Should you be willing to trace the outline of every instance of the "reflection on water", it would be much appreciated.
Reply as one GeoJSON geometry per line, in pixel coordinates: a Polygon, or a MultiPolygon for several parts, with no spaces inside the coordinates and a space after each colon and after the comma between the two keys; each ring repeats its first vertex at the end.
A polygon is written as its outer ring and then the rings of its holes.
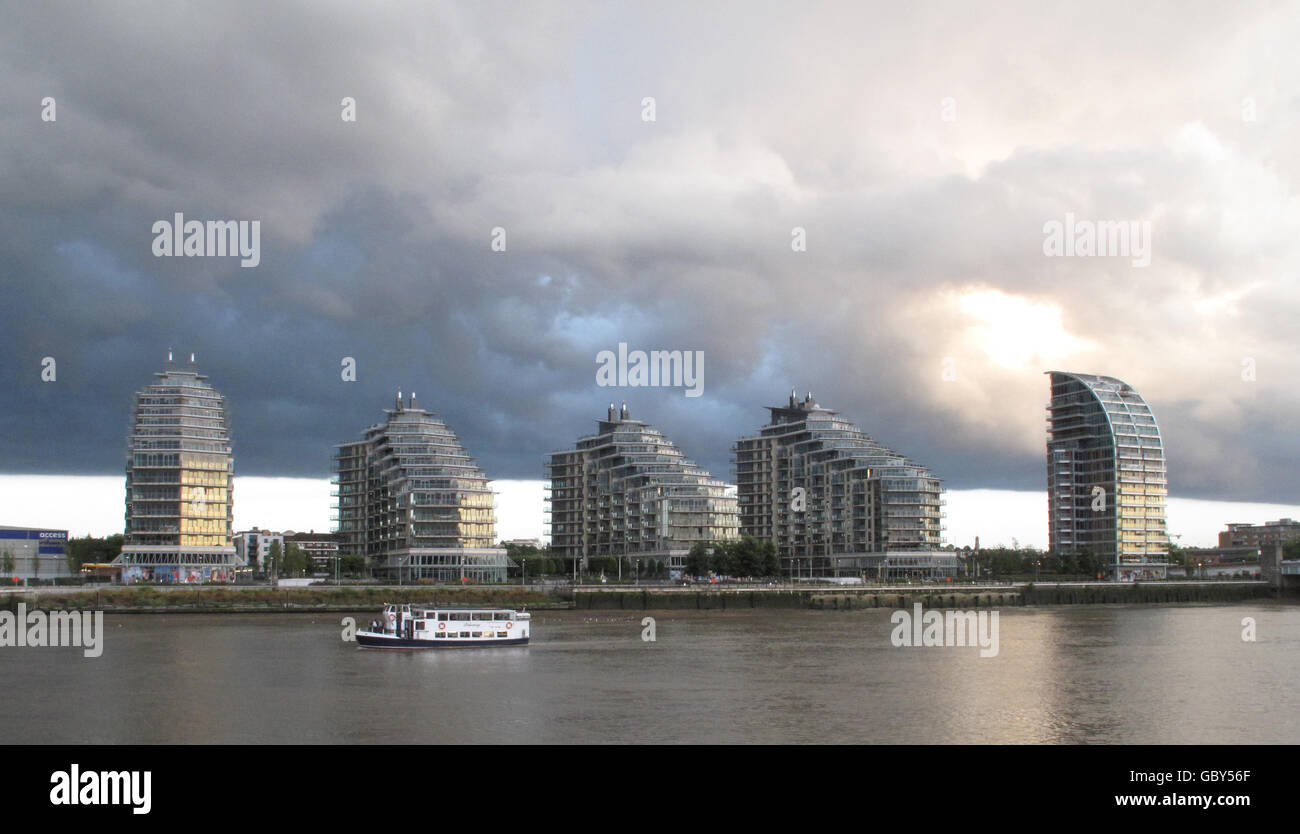
{"type": "Polygon", "coordinates": [[[364,651],[340,640],[339,617],[319,615],[107,615],[103,657],[86,659],[78,649],[0,648],[0,739],[7,743],[77,742],[126,743],[269,742],[421,743],[708,742],[1053,743],[1300,743],[1300,605],[1265,602],[1250,605],[1161,607],[1099,606],[1001,610],[999,655],[982,659],[977,648],[895,648],[890,641],[890,611],[655,612],[657,642],[642,642],[641,612],[537,612],[531,647],[415,652],[364,651]],[[1241,641],[1241,619],[1256,617],[1258,642],[1241,641]]]}

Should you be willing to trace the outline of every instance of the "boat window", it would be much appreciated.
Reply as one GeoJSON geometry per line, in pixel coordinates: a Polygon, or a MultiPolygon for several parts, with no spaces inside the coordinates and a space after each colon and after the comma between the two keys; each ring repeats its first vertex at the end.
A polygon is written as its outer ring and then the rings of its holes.
{"type": "Polygon", "coordinates": [[[466,621],[470,619],[470,614],[467,612],[451,612],[447,615],[449,620],[458,621],[466,621]]]}
{"type": "Polygon", "coordinates": [[[427,624],[423,621],[416,621],[416,630],[425,630],[427,624]]]}
{"type": "Polygon", "coordinates": [[[504,638],[508,636],[508,632],[504,631],[500,631],[496,633],[499,638],[504,638]]]}
{"type": "Polygon", "coordinates": [[[507,621],[511,619],[509,612],[498,612],[494,614],[493,619],[497,621],[507,621]]]}
{"type": "Polygon", "coordinates": [[[467,631],[461,631],[463,632],[459,632],[460,637],[463,638],[467,638],[471,636],[471,633],[467,631]]]}

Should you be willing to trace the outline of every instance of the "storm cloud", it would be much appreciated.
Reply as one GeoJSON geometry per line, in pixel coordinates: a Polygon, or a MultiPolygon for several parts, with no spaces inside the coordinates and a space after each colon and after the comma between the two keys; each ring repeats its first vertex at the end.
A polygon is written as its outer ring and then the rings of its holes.
{"type": "Polygon", "coordinates": [[[957,4],[367,4],[36,4],[12,10],[0,37],[0,291],[0,450],[9,473],[110,474],[122,471],[132,396],[160,368],[168,347],[189,354],[229,400],[239,475],[323,476],[333,448],[380,419],[399,388],[445,417],[492,478],[541,478],[544,455],[591,431],[611,399],[659,427],[705,468],[730,479],[729,447],[797,387],[960,488],[1042,489],[1047,369],[1107,374],[1134,384],[1152,406],[1164,434],[1173,495],[1247,501],[1299,501],[1295,324],[1300,313],[1300,90],[1299,17],[1286,4],[1034,4],[965,9],[957,4]],[[237,258],[155,258],[151,226],[179,211],[188,218],[260,221],[260,264],[242,269],[237,258]],[[633,349],[704,351],[703,397],[686,398],[680,388],[598,388],[596,355],[623,342],[633,349]],[[1152,224],[1150,266],[1117,257],[1048,257],[1044,224],[1067,218],[1152,224]],[[340,378],[343,358],[356,359],[357,382],[340,378]],[[57,360],[57,381],[41,380],[43,358],[57,360]],[[57,104],[55,121],[41,120],[44,97],[57,104]],[[357,121],[340,118],[350,96],[357,121]]]}

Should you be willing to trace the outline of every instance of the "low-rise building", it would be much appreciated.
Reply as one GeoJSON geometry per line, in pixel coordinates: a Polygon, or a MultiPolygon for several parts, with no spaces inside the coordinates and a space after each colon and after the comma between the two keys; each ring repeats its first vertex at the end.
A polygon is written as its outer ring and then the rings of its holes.
{"type": "Polygon", "coordinates": [[[317,573],[334,571],[334,559],[340,555],[340,546],[345,539],[340,533],[318,532],[313,531],[298,533],[286,530],[283,535],[284,547],[291,543],[297,545],[309,559],[311,572],[317,573]]]}
{"type": "Polygon", "coordinates": [[[1276,521],[1270,521],[1260,525],[1245,523],[1229,523],[1226,530],[1218,534],[1220,548],[1234,548],[1238,547],[1255,548],[1268,547],[1278,544],[1285,544],[1290,541],[1300,539],[1300,522],[1289,518],[1283,518],[1276,521]]]}
{"type": "Polygon", "coordinates": [[[271,553],[272,545],[278,542],[282,553],[284,547],[285,537],[283,533],[256,528],[251,530],[239,532],[232,538],[239,560],[250,568],[257,570],[264,570],[271,553]]]}
{"type": "Polygon", "coordinates": [[[67,560],[68,531],[45,528],[10,526],[0,526],[0,573],[0,577],[12,584],[14,579],[50,579],[72,576],[67,560]]]}

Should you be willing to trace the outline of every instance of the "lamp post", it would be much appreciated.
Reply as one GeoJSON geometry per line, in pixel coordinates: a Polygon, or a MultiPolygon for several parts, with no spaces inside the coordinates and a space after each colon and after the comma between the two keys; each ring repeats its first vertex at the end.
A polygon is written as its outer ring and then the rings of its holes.
{"type": "Polygon", "coordinates": [[[526,587],[526,558],[521,558],[522,567],[521,576],[521,587],[526,587]]]}

